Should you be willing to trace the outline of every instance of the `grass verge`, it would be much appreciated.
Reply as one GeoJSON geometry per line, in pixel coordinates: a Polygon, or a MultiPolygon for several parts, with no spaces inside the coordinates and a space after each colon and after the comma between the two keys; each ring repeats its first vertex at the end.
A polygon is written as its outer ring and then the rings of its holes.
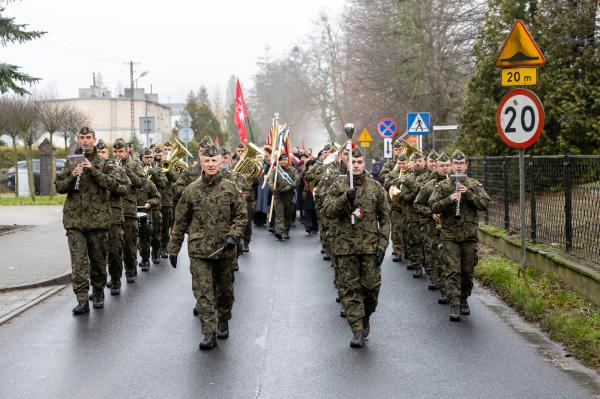
{"type": "Polygon", "coordinates": [[[519,279],[518,274],[518,268],[519,264],[496,255],[489,255],[480,260],[474,275],[486,286],[494,290],[508,304],[514,308],[527,320],[538,324],[554,340],[562,343],[572,353],[589,367],[600,370],[600,309],[575,291],[567,288],[553,274],[544,274],[528,267],[519,279]]]}
{"type": "Polygon", "coordinates": [[[36,196],[35,203],[30,196],[14,197],[14,195],[11,197],[0,197],[0,206],[23,205],[64,205],[66,195],[43,196],[36,196]]]}

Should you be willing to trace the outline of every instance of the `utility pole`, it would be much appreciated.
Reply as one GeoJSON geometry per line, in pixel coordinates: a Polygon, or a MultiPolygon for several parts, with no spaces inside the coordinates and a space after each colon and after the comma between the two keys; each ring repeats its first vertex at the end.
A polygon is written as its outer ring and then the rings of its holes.
{"type": "MultiPolygon", "coordinates": [[[[134,92],[134,72],[133,68],[134,62],[130,61],[128,63],[130,67],[130,102],[131,122],[130,141],[134,143],[135,137],[135,115],[134,92]]],[[[138,62],[134,64],[139,64],[138,62]]]]}

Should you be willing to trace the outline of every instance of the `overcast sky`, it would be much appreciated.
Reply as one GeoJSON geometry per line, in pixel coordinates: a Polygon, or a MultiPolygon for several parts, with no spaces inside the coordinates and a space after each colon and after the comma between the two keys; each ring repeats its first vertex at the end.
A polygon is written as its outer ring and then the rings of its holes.
{"type": "Polygon", "coordinates": [[[250,86],[257,59],[264,54],[265,45],[271,46],[271,55],[278,56],[300,41],[312,30],[313,24],[322,10],[338,14],[345,0],[195,0],[144,1],[138,0],[22,0],[6,5],[6,16],[15,17],[17,22],[29,24],[31,29],[47,31],[45,37],[28,43],[1,48],[1,61],[22,66],[24,71],[43,80],[38,86],[41,90],[50,90],[62,97],[77,97],[77,88],[91,86],[92,72],[100,72],[108,89],[114,92],[120,80],[122,86],[129,86],[129,67],[123,63],[131,60],[141,63],[135,66],[137,73],[148,71],[148,75],[138,80],[138,85],[159,93],[161,102],[183,101],[190,89],[198,89],[203,83],[212,95],[217,86],[224,92],[229,75],[238,75],[244,86],[250,86]]]}

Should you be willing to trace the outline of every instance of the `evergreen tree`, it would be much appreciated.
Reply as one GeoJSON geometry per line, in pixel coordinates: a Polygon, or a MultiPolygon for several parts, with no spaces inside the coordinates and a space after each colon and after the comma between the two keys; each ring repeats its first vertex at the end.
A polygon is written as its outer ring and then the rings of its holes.
{"type": "Polygon", "coordinates": [[[226,143],[228,138],[224,134],[220,124],[211,109],[209,104],[201,102],[198,98],[192,97],[187,99],[186,109],[192,119],[192,125],[191,127],[194,132],[194,136],[197,141],[199,141],[205,136],[210,136],[214,141],[218,136],[220,143],[226,143]]]}

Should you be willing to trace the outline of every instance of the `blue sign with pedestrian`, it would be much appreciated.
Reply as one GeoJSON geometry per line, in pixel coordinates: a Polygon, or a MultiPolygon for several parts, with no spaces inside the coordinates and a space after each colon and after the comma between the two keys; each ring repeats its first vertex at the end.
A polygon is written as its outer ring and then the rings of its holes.
{"type": "Polygon", "coordinates": [[[377,130],[379,135],[384,138],[393,138],[397,134],[398,130],[398,126],[396,122],[393,118],[382,118],[377,125],[377,130]]]}
{"type": "Polygon", "coordinates": [[[407,113],[407,130],[409,135],[414,135],[431,134],[430,113],[426,112],[419,112],[415,113],[407,113]]]}

